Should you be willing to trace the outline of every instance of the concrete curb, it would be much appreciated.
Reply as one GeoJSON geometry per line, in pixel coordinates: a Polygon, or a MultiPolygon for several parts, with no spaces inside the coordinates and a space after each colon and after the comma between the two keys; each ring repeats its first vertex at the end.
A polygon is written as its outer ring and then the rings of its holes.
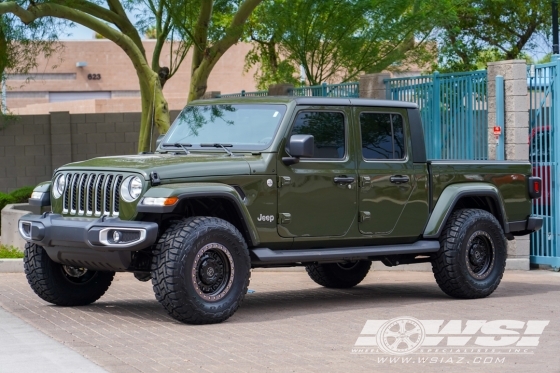
{"type": "Polygon", "coordinates": [[[0,273],[24,273],[23,259],[0,259],[0,273]]]}

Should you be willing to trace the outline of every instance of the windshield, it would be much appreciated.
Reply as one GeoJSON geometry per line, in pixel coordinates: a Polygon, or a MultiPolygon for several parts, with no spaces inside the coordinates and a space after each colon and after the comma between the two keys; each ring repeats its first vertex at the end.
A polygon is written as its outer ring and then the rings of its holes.
{"type": "Polygon", "coordinates": [[[202,144],[208,146],[208,144],[226,144],[233,149],[262,150],[267,148],[271,143],[279,124],[284,116],[286,109],[286,105],[235,104],[224,104],[220,105],[198,105],[188,106],[179,114],[161,144],[191,144],[193,149],[200,148],[202,144]]]}

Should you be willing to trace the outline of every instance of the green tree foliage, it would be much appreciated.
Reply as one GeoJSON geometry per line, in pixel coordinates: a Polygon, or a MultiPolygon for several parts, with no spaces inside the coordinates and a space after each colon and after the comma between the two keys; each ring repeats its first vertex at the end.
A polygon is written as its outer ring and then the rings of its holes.
{"type": "Polygon", "coordinates": [[[174,24],[190,37],[194,46],[193,51],[190,86],[188,100],[192,101],[202,97],[206,91],[208,78],[216,64],[228,49],[241,40],[246,22],[262,0],[193,0],[183,7],[179,6],[174,2],[183,0],[168,0],[169,11],[173,16],[174,24]]]}
{"type": "Polygon", "coordinates": [[[7,72],[24,74],[37,66],[37,57],[42,54],[46,57],[51,57],[53,53],[59,51],[61,46],[55,42],[58,36],[58,30],[63,22],[42,21],[31,25],[26,25],[21,22],[18,17],[11,14],[0,15],[0,75],[7,72]]]}
{"type": "Polygon", "coordinates": [[[17,18],[25,26],[22,30],[26,32],[34,27],[41,31],[42,22],[71,22],[83,25],[101,36],[114,42],[127,54],[135,69],[139,80],[142,105],[142,117],[139,142],[139,151],[148,150],[154,126],[162,134],[168,130],[170,123],[167,102],[163,94],[163,86],[175,73],[185,58],[191,45],[195,45],[193,56],[191,84],[188,100],[200,98],[205,93],[208,77],[214,66],[225,52],[240,39],[245,21],[254,9],[262,0],[60,0],[45,0],[38,3],[31,0],[0,0],[0,16],[17,18]],[[140,36],[148,31],[153,35],[155,30],[156,43],[153,54],[147,57],[140,36]],[[171,47],[170,59],[161,65],[162,50],[167,43],[171,47]],[[141,14],[134,23],[127,14],[127,10],[134,14],[141,14]]]}
{"type": "Polygon", "coordinates": [[[164,82],[171,77],[174,71],[173,67],[160,68],[159,59],[163,45],[173,31],[171,27],[164,27],[170,23],[170,18],[167,12],[163,10],[163,5],[149,0],[144,0],[155,6],[149,10],[153,12],[153,19],[159,21],[158,37],[151,65],[150,64],[140,38],[140,31],[130,19],[125,10],[146,6],[143,0],[131,0],[124,3],[118,0],[97,1],[77,0],[48,0],[38,3],[28,0],[2,1],[0,3],[0,14],[4,17],[17,17],[26,28],[22,29],[24,33],[33,28],[41,29],[41,25],[68,22],[80,24],[92,30],[99,35],[116,43],[128,56],[136,70],[140,86],[142,105],[142,121],[139,142],[139,150],[148,150],[151,129],[152,125],[156,126],[160,133],[165,133],[169,127],[169,115],[166,101],[162,92],[164,82]]]}
{"type": "MultiPolygon", "coordinates": [[[[38,22],[31,26],[26,26],[16,17],[10,14],[0,15],[0,80],[5,79],[8,72],[14,74],[24,74],[37,67],[37,58],[40,54],[49,59],[55,53],[62,49],[61,44],[56,43],[57,36],[56,32],[61,22],[54,23],[49,21],[38,22]]],[[[1,108],[0,117],[5,120],[12,119],[10,114],[4,113],[4,107],[1,108]]]]}
{"type": "Polygon", "coordinates": [[[256,77],[261,88],[272,83],[295,81],[300,64],[304,69],[307,82],[312,85],[328,82],[342,82],[355,80],[361,72],[371,73],[389,69],[398,69],[407,58],[418,64],[422,64],[433,59],[435,48],[431,48],[427,42],[438,18],[446,14],[448,8],[441,6],[442,1],[419,0],[394,0],[389,2],[382,0],[267,0],[257,10],[249,23],[247,38],[256,43],[246,60],[246,70],[259,65],[256,77]]]}
{"type": "Polygon", "coordinates": [[[436,36],[439,48],[438,64],[433,68],[442,71],[464,71],[475,70],[480,67],[485,68],[487,62],[520,58],[525,60],[527,53],[538,49],[549,33],[551,21],[551,5],[549,0],[452,0],[450,6],[452,10],[447,18],[443,18],[436,36]]]}

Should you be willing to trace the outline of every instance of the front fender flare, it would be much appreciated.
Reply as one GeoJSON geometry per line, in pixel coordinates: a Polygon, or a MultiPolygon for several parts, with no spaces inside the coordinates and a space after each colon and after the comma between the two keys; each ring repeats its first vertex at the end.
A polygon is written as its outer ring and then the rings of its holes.
{"type": "Polygon", "coordinates": [[[229,185],[217,183],[182,183],[176,184],[162,185],[150,188],[144,195],[137,207],[138,213],[153,213],[157,214],[174,213],[183,200],[190,199],[194,199],[198,197],[209,197],[222,198],[232,202],[236,209],[236,212],[240,218],[247,237],[250,239],[249,246],[257,246],[260,242],[257,230],[251,218],[244,200],[236,190],[235,188],[229,185]],[[171,206],[163,206],[143,205],[142,200],[147,197],[175,197],[179,198],[179,202],[171,206]]]}
{"type": "Polygon", "coordinates": [[[455,206],[460,199],[467,196],[489,197],[493,199],[498,208],[499,216],[497,218],[503,228],[505,233],[509,233],[509,228],[506,219],[506,215],[502,198],[496,186],[486,183],[460,183],[451,185],[445,188],[438,200],[431,214],[423,234],[423,238],[439,238],[443,229],[455,206]]]}

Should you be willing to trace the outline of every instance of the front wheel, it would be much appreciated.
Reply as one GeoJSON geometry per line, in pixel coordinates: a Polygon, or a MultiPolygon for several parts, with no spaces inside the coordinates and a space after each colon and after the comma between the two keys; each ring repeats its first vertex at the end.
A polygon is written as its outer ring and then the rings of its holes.
{"type": "Polygon", "coordinates": [[[91,304],[100,298],[108,289],[114,277],[115,272],[103,271],[95,271],[84,268],[62,265],[51,260],[43,247],[30,243],[25,244],[24,261],[24,268],[27,279],[31,287],[39,297],[48,302],[61,306],[78,306],[91,304]]]}
{"type": "Polygon", "coordinates": [[[476,209],[463,209],[455,212],[447,223],[440,239],[440,249],[432,259],[432,267],[435,278],[440,288],[448,295],[458,298],[480,298],[488,296],[498,287],[503,275],[507,254],[507,248],[506,239],[499,223],[495,217],[487,211],[476,209]]]}
{"type": "Polygon", "coordinates": [[[152,282],[156,298],[160,302],[170,315],[179,321],[191,324],[205,324],[222,322],[235,313],[247,292],[250,276],[250,259],[247,246],[240,232],[230,223],[221,219],[208,217],[193,217],[173,222],[158,241],[152,263],[152,282]]]}

